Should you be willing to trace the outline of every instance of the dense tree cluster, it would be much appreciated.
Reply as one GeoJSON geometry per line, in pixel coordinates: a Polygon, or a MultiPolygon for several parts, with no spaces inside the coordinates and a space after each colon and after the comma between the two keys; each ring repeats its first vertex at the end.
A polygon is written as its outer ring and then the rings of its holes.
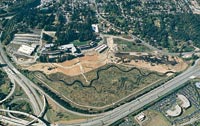
{"type": "Polygon", "coordinates": [[[178,42],[184,41],[186,42],[191,41],[195,44],[193,45],[200,47],[199,40],[200,42],[200,35],[199,37],[200,31],[200,19],[199,15],[185,14],[178,14],[176,15],[168,15],[150,16],[148,17],[143,20],[143,24],[142,25],[138,24],[135,25],[135,35],[141,35],[142,38],[146,38],[152,45],[158,46],[162,46],[162,47],[171,49],[171,51],[175,52],[179,50],[175,49],[177,46],[178,42]],[[155,25],[155,21],[158,20],[159,20],[160,25],[159,27],[155,25]]]}
{"type": "MultiPolygon", "coordinates": [[[[199,43],[200,39],[199,33],[200,31],[200,21],[199,23],[200,18],[199,15],[192,14],[190,10],[186,4],[182,4],[178,7],[177,3],[169,0],[163,1],[156,0],[154,1],[147,1],[133,0],[129,1],[111,0],[107,0],[107,2],[100,0],[98,0],[98,8],[104,18],[115,25],[115,27],[119,28],[126,33],[126,32],[131,31],[131,33],[144,39],[151,44],[158,47],[167,48],[172,52],[190,51],[193,49],[188,46],[190,43],[196,46],[200,47],[199,43]],[[109,3],[111,4],[106,4],[109,3]]],[[[111,31],[109,33],[113,34],[115,32],[111,31]]],[[[177,1],[180,2],[182,1],[177,1]]]]}
{"type": "MultiPolygon", "coordinates": [[[[10,20],[5,20],[1,23],[4,30],[2,37],[3,43],[8,44],[12,39],[14,34],[18,32],[22,32],[26,33],[31,32],[31,29],[43,29],[47,31],[56,31],[56,35],[57,41],[56,41],[58,45],[63,44],[67,44],[75,40],[84,41],[91,40],[95,38],[95,35],[91,27],[92,24],[97,22],[97,20],[95,16],[95,12],[89,7],[85,5],[83,5],[84,7],[79,8],[75,8],[74,11],[69,18],[70,18],[70,22],[66,17],[66,11],[70,9],[66,7],[68,7],[67,4],[69,3],[65,3],[66,5],[64,13],[60,7],[63,5],[59,3],[56,3],[52,6],[46,8],[38,9],[40,8],[35,8],[38,4],[38,0],[29,0],[33,2],[34,3],[30,5],[35,7],[34,8],[29,6],[29,4],[24,7],[17,10],[15,16],[10,20]]],[[[52,39],[47,37],[46,35],[44,39],[51,39],[49,42],[52,42],[52,39]]]]}
{"type": "Polygon", "coordinates": [[[63,44],[67,44],[75,40],[83,41],[92,40],[90,39],[95,39],[95,35],[92,30],[91,25],[91,23],[87,22],[85,23],[79,23],[77,24],[73,23],[69,23],[67,26],[57,30],[56,35],[58,39],[57,42],[62,45],[63,44]]]}

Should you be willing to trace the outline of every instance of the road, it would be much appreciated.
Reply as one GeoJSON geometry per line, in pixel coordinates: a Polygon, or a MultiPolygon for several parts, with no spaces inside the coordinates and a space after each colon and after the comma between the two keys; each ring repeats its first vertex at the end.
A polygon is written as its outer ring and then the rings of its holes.
{"type": "MultiPolygon", "coordinates": [[[[38,124],[37,125],[35,124],[32,125],[41,126],[46,126],[46,124],[40,119],[35,116],[32,115],[27,113],[18,111],[8,110],[0,109],[0,112],[4,112],[18,114],[23,115],[30,118],[35,119],[33,120],[38,121],[38,124]]],[[[25,125],[29,124],[29,121],[24,120],[16,118],[12,118],[7,117],[7,120],[9,118],[11,122],[12,121],[15,122],[19,124],[25,125]]]]}
{"type": "MultiPolygon", "coordinates": [[[[7,54],[4,52],[3,47],[0,41],[0,49],[1,59],[4,59],[0,61],[3,61],[1,62],[7,64],[8,67],[4,67],[4,69],[8,69],[5,71],[12,71],[15,73],[13,74],[11,73],[9,77],[12,79],[12,78],[16,78],[16,82],[17,80],[21,86],[24,90],[30,99],[32,103],[35,103],[33,104],[32,104],[36,115],[40,114],[40,111],[42,108],[43,107],[42,102],[38,94],[35,90],[35,89],[31,87],[29,83],[30,83],[30,80],[26,79],[23,74],[22,74],[12,65],[7,57],[7,54]]],[[[0,35],[0,39],[1,37],[2,32],[0,35]]]]}
{"type": "MultiPolygon", "coordinates": [[[[7,65],[6,67],[3,67],[4,71],[8,74],[9,79],[16,82],[24,91],[27,95],[31,102],[32,107],[35,115],[39,115],[37,116],[42,117],[44,115],[44,111],[43,108],[44,108],[42,104],[43,103],[39,95],[33,87],[31,87],[30,82],[30,80],[26,78],[24,78],[24,75],[19,72],[12,64],[7,57],[6,53],[4,52],[3,47],[1,43],[0,41],[0,63],[4,64],[8,64],[7,65]]],[[[45,114],[44,118],[47,120],[47,118],[45,114]]],[[[1,32],[0,37],[1,39],[1,36],[2,32],[1,32]]]]}
{"type": "MultiPolygon", "coordinates": [[[[3,68],[6,73],[7,73],[9,78],[12,80],[12,79],[15,80],[16,83],[21,87],[22,87],[22,88],[25,92],[31,101],[34,112],[36,115],[40,113],[40,109],[38,104],[35,98],[35,97],[32,92],[25,84],[13,71],[11,71],[13,70],[8,67],[5,67],[3,68]]],[[[3,63],[3,61],[0,62],[3,63]]],[[[0,49],[1,51],[1,46],[0,49]]]]}

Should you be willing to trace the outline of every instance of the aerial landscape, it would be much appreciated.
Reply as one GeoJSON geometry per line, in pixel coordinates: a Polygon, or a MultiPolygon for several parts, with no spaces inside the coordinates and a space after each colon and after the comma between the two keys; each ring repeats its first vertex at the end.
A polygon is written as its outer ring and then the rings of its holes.
{"type": "Polygon", "coordinates": [[[200,0],[0,0],[0,110],[0,126],[200,126],[200,0]]]}

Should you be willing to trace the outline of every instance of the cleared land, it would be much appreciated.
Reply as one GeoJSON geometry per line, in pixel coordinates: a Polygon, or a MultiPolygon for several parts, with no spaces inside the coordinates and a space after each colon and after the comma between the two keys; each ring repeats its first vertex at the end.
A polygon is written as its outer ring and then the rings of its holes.
{"type": "Polygon", "coordinates": [[[104,54],[100,55],[94,52],[90,52],[92,53],[88,53],[83,57],[78,58],[68,61],[66,61],[62,63],[41,63],[35,64],[31,66],[26,68],[27,69],[31,71],[36,71],[38,70],[44,72],[46,74],[51,74],[59,72],[69,76],[74,76],[79,75],[83,73],[85,73],[98,68],[105,65],[106,63],[106,55],[104,54]]]}
{"type": "MultiPolygon", "coordinates": [[[[68,61],[66,61],[62,63],[39,63],[23,68],[31,71],[39,71],[43,72],[48,75],[56,73],[62,73],[68,76],[72,76],[83,75],[86,73],[96,69],[105,65],[109,63],[112,63],[116,61],[116,59],[119,59],[119,57],[115,57],[114,55],[110,55],[113,57],[109,57],[107,53],[99,54],[95,52],[89,52],[83,57],[78,58],[68,61]]],[[[185,70],[188,66],[188,64],[186,63],[181,59],[177,57],[173,57],[173,58],[169,56],[169,61],[175,61],[176,63],[175,65],[165,64],[154,64],[153,66],[151,62],[148,62],[142,59],[136,60],[132,54],[131,55],[126,57],[122,57],[122,59],[125,58],[130,60],[130,62],[126,63],[119,61],[118,64],[133,66],[140,68],[163,73],[170,71],[179,72],[185,70]]]]}
{"type": "Polygon", "coordinates": [[[181,59],[177,57],[176,56],[176,61],[179,63],[175,65],[168,65],[164,64],[152,65],[151,63],[147,62],[141,60],[137,61],[132,60],[130,63],[130,65],[133,65],[140,68],[145,68],[149,70],[154,70],[158,72],[164,73],[168,71],[179,72],[185,70],[188,66],[188,64],[186,63],[181,59]]]}
{"type": "Polygon", "coordinates": [[[117,44],[118,48],[118,51],[121,52],[147,52],[151,51],[149,48],[139,43],[133,42],[128,41],[120,39],[113,39],[115,44],[117,44]]]}
{"type": "Polygon", "coordinates": [[[178,72],[185,70],[188,66],[188,64],[180,58],[178,57],[171,56],[167,56],[167,59],[165,56],[146,54],[140,54],[142,55],[135,53],[131,53],[129,54],[117,54],[116,56],[118,59],[118,63],[121,64],[125,64],[131,66],[129,65],[135,66],[139,68],[147,69],[152,71],[156,71],[159,72],[164,73],[169,71],[178,72]]]}

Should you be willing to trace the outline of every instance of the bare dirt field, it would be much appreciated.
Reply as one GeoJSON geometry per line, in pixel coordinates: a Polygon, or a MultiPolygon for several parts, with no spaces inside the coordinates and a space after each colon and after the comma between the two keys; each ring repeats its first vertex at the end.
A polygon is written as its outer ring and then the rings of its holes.
{"type": "Polygon", "coordinates": [[[137,62],[133,60],[128,64],[133,65],[139,68],[144,68],[150,70],[159,72],[164,73],[169,72],[167,71],[179,72],[185,70],[188,66],[189,65],[182,60],[183,59],[177,58],[178,64],[174,65],[175,66],[171,65],[160,64],[158,65],[150,65],[152,64],[141,60],[137,61],[137,62]]]}
{"type": "Polygon", "coordinates": [[[135,60],[134,58],[129,60],[131,61],[126,63],[119,62],[119,64],[124,64],[134,66],[136,67],[145,69],[158,72],[163,73],[165,73],[169,71],[178,72],[185,70],[188,66],[188,64],[182,60],[182,59],[178,57],[173,57],[172,59],[172,56],[169,56],[169,62],[175,62],[177,63],[173,65],[168,63],[169,64],[165,63],[161,63],[155,64],[156,63],[147,62],[144,60],[135,60]]]}
{"type": "MultiPolygon", "coordinates": [[[[60,63],[37,63],[28,67],[25,67],[25,69],[32,71],[41,71],[48,75],[51,74],[57,73],[59,72],[69,76],[74,76],[81,75],[81,73],[84,77],[84,74],[100,67],[105,65],[109,62],[110,63],[115,63],[115,61],[113,59],[115,58],[114,53],[115,52],[111,51],[107,50],[109,51],[100,54],[95,52],[96,51],[91,51],[86,53],[85,56],[73,59],[74,60],[67,61],[60,63]]],[[[135,58],[129,59],[132,60],[128,63],[121,63],[120,61],[120,64],[123,64],[145,69],[162,73],[165,73],[169,71],[178,72],[185,70],[188,66],[188,64],[184,62],[181,58],[169,56],[169,61],[174,61],[174,59],[177,63],[175,65],[157,64],[152,65],[152,63],[151,62],[147,62],[143,60],[135,60],[135,58]]]]}
{"type": "Polygon", "coordinates": [[[106,54],[101,54],[101,55],[95,52],[91,52],[93,53],[89,53],[82,57],[78,58],[68,61],[66,61],[62,63],[38,63],[33,65],[26,68],[27,69],[31,71],[41,71],[45,73],[46,74],[51,74],[59,72],[66,74],[64,75],[72,76],[81,75],[79,74],[85,73],[100,67],[105,65],[106,63],[106,54]]]}

